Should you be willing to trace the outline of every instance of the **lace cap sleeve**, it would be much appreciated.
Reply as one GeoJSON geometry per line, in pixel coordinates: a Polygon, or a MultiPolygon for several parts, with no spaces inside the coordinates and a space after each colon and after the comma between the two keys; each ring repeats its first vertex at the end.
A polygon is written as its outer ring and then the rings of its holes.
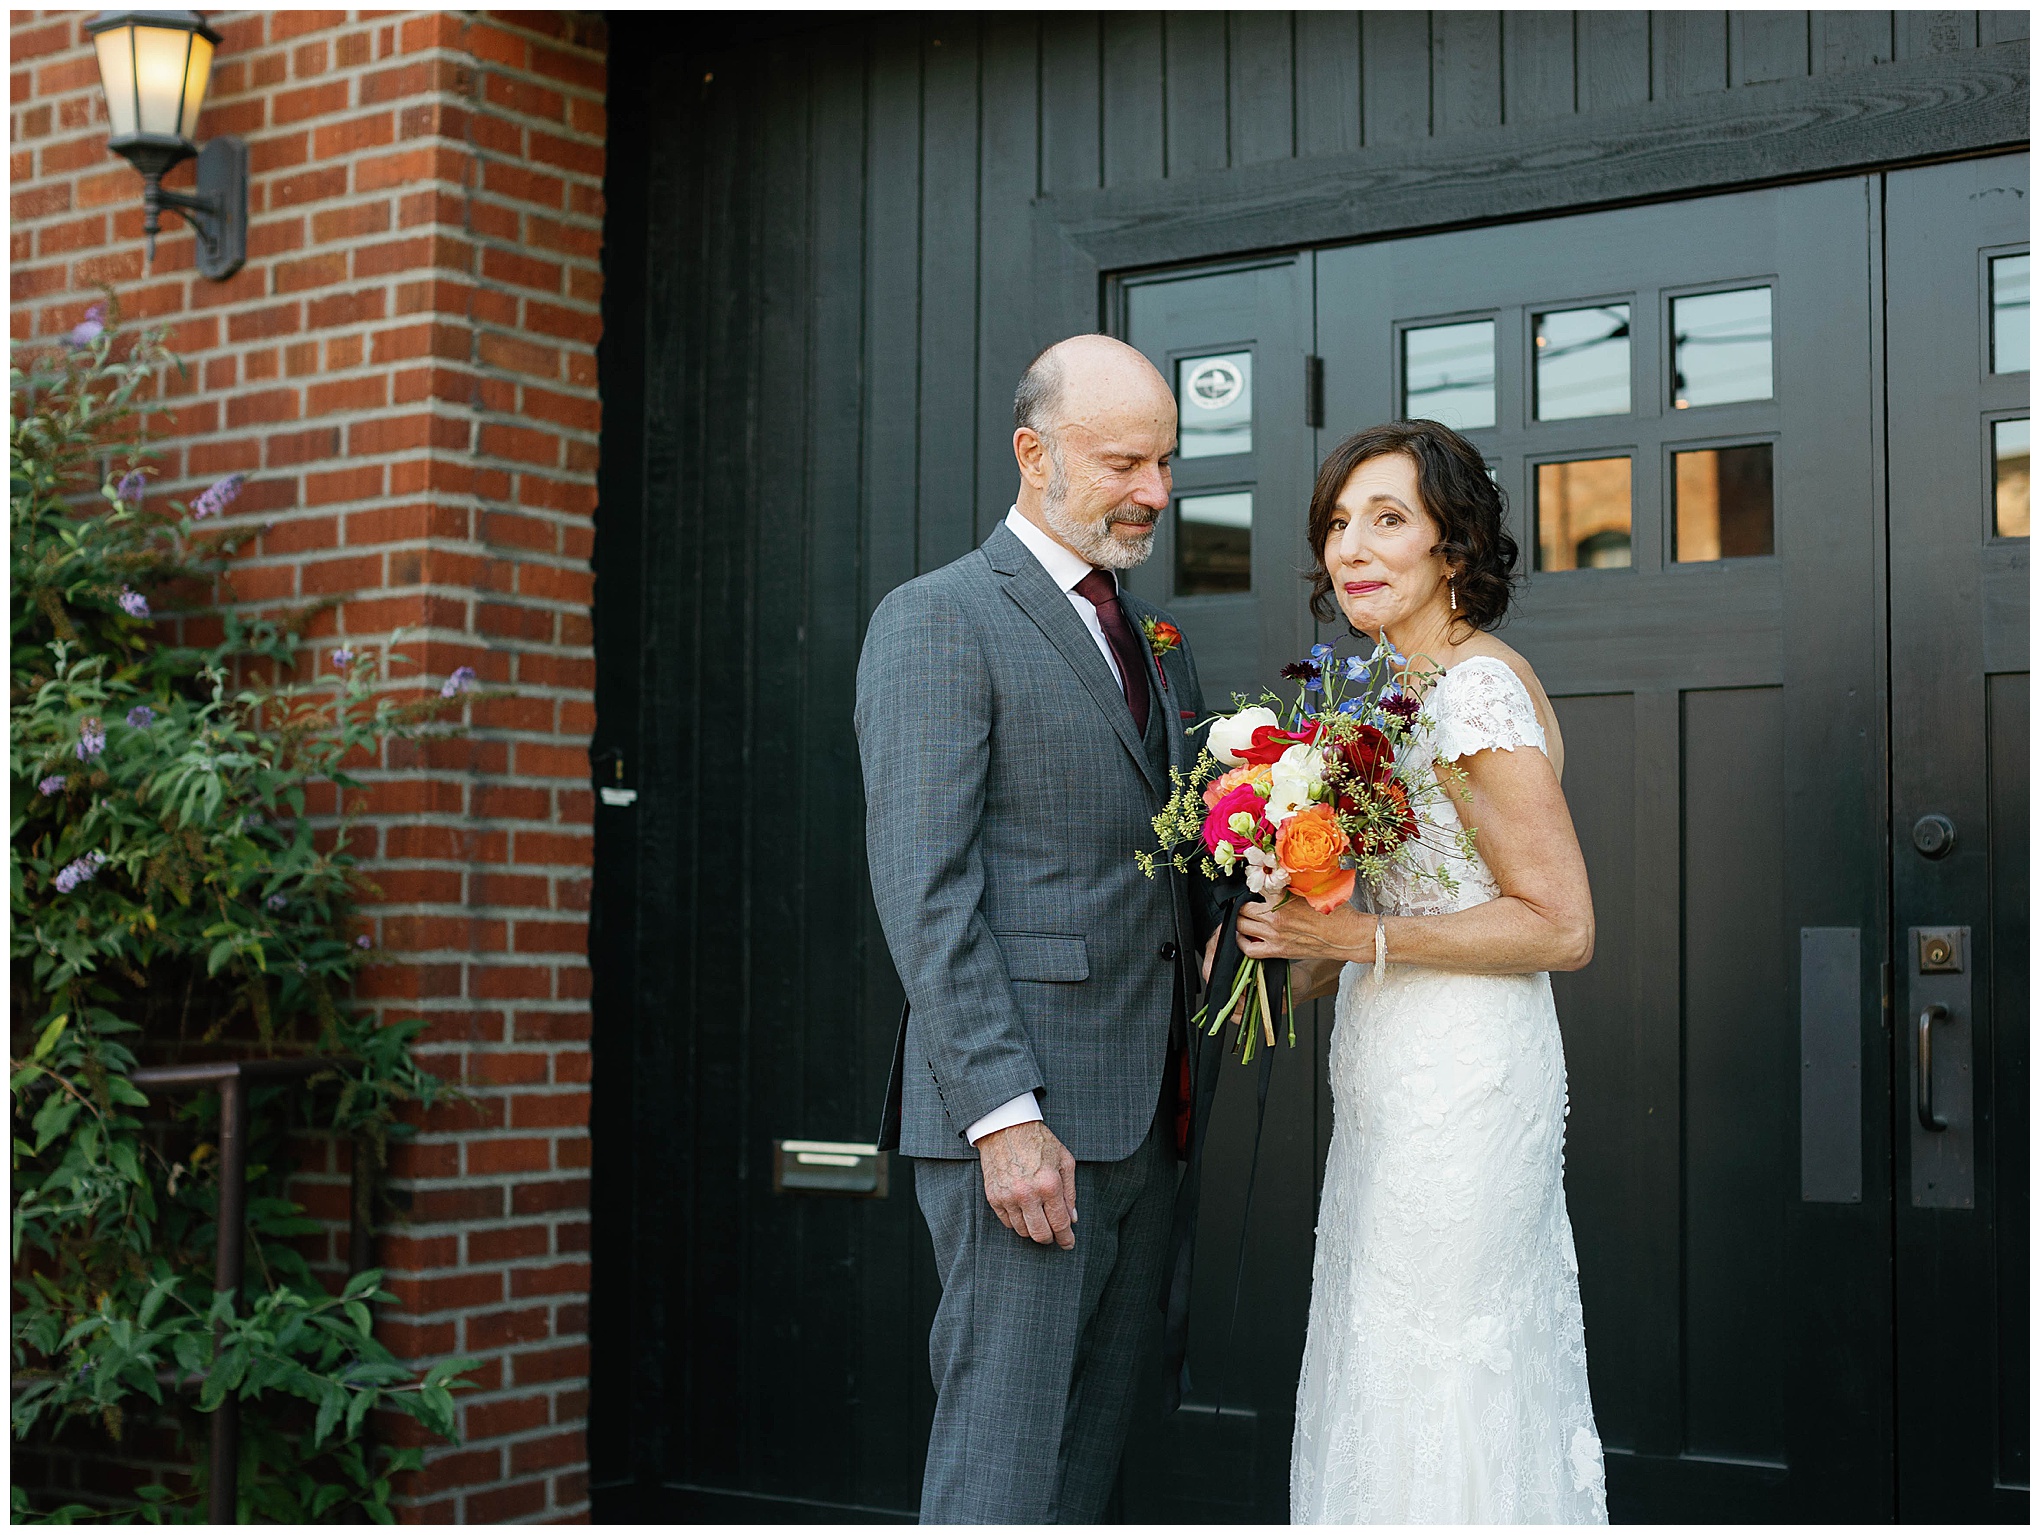
{"type": "Polygon", "coordinates": [[[1448,762],[1492,747],[1511,750],[1526,744],[1548,754],[1546,735],[1527,690],[1509,666],[1498,659],[1484,656],[1472,658],[1450,669],[1437,684],[1431,700],[1437,757],[1448,762]]]}

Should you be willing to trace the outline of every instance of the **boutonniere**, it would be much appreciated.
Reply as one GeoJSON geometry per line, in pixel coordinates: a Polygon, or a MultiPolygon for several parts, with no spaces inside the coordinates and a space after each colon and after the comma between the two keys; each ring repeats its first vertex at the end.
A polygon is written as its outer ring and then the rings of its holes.
{"type": "Polygon", "coordinates": [[[1179,629],[1170,622],[1150,616],[1141,619],[1141,627],[1150,649],[1157,663],[1157,673],[1162,677],[1162,686],[1166,689],[1166,676],[1160,666],[1162,658],[1182,645],[1183,638],[1179,629]]]}

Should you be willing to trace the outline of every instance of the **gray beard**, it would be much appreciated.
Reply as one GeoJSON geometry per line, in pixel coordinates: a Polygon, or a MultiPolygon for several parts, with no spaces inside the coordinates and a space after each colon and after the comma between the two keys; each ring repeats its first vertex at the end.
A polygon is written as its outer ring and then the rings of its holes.
{"type": "Polygon", "coordinates": [[[1071,514],[1066,507],[1067,487],[1057,455],[1050,449],[1051,475],[1043,494],[1042,513],[1052,532],[1096,568],[1116,570],[1133,569],[1147,560],[1153,551],[1155,528],[1152,524],[1144,536],[1130,543],[1113,536],[1108,519],[1088,521],[1071,514]]]}

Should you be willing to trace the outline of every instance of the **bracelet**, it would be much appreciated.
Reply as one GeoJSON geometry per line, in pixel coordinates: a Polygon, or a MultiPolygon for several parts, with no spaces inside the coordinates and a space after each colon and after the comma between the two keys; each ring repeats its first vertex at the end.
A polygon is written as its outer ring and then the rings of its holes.
{"type": "Polygon", "coordinates": [[[1378,983],[1385,978],[1386,956],[1385,925],[1380,913],[1375,913],[1376,923],[1374,938],[1374,979],[1378,983]]]}

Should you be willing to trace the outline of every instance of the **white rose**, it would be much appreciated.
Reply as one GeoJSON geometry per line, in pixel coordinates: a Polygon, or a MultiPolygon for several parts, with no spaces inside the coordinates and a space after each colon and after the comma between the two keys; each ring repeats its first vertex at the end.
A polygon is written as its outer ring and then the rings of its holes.
{"type": "Polygon", "coordinates": [[[1314,747],[1299,744],[1290,747],[1273,767],[1265,816],[1271,825],[1279,827],[1289,818],[1312,804],[1311,789],[1324,780],[1324,754],[1314,747]]]}
{"type": "Polygon", "coordinates": [[[1218,718],[1209,728],[1207,744],[1216,759],[1228,766],[1241,766],[1241,759],[1236,752],[1251,745],[1254,731],[1262,726],[1279,728],[1279,720],[1272,710],[1262,705],[1244,709],[1232,716],[1218,718]]]}

